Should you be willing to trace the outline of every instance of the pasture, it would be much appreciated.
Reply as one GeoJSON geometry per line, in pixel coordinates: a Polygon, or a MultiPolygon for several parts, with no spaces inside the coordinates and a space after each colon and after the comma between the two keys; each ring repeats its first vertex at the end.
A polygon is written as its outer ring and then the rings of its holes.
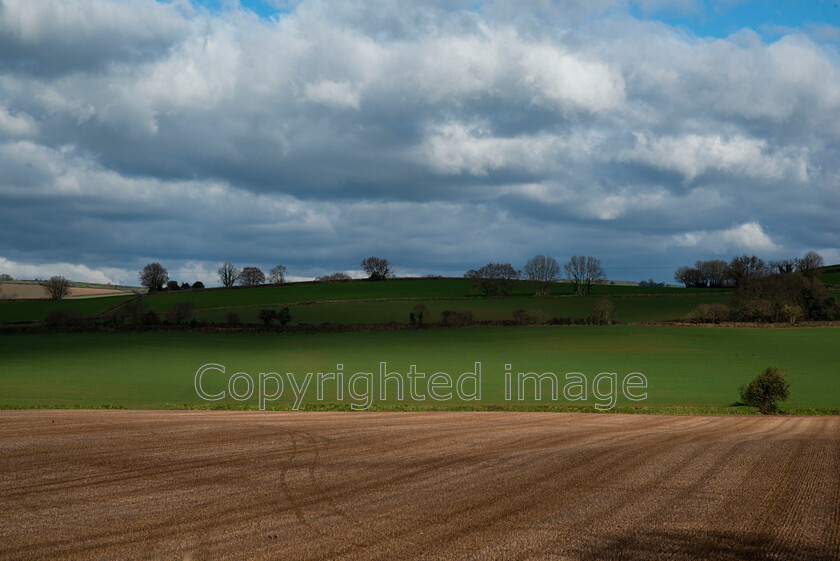
{"type": "MultiPolygon", "coordinates": [[[[563,384],[566,372],[581,372],[590,380],[601,372],[616,372],[620,379],[632,372],[641,372],[648,378],[647,400],[633,403],[618,394],[618,407],[633,410],[663,406],[669,412],[698,411],[733,412],[739,386],[769,365],[786,369],[793,396],[783,407],[796,411],[840,409],[840,386],[836,364],[840,364],[840,330],[833,328],[706,328],[666,326],[572,327],[541,327],[472,328],[301,334],[233,333],[92,333],[5,335],[0,340],[1,407],[91,407],[110,406],[134,408],[257,406],[257,394],[240,404],[228,396],[223,401],[207,402],[198,397],[194,384],[195,373],[203,364],[216,363],[226,367],[226,374],[210,373],[204,377],[204,390],[215,393],[226,389],[231,374],[245,371],[256,381],[260,372],[293,373],[300,384],[307,372],[334,372],[340,363],[348,379],[355,372],[373,372],[372,408],[495,408],[592,406],[598,402],[591,391],[585,401],[552,401],[548,398],[505,401],[503,365],[512,364],[513,376],[518,372],[554,372],[563,384]],[[401,402],[392,392],[380,401],[376,385],[380,362],[386,362],[389,370],[406,375],[411,364],[429,375],[441,371],[456,376],[473,370],[475,361],[482,363],[482,394],[480,402],[413,400],[406,394],[401,402]]],[[[314,382],[308,387],[302,409],[346,409],[355,401],[345,391],[344,400],[338,400],[334,383],[326,382],[324,400],[316,400],[314,382]]],[[[268,407],[290,408],[294,397],[288,382],[284,395],[268,407]]]]}

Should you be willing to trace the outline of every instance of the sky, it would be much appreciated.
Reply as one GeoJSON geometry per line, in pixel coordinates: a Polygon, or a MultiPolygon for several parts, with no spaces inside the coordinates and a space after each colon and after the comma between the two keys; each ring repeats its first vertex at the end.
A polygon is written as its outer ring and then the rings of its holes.
{"type": "Polygon", "coordinates": [[[768,259],[793,258],[815,249],[830,263],[840,263],[840,10],[829,0],[737,1],[667,0],[239,0],[0,0],[0,271],[22,279],[60,274],[74,281],[138,284],[137,274],[147,262],[161,262],[174,280],[218,285],[215,270],[226,260],[240,267],[285,265],[292,281],[341,271],[359,277],[362,258],[386,257],[399,276],[458,275],[492,261],[520,267],[534,254],[549,254],[562,264],[573,255],[595,255],[611,279],[672,281],[675,267],[747,253],[768,259]]]}

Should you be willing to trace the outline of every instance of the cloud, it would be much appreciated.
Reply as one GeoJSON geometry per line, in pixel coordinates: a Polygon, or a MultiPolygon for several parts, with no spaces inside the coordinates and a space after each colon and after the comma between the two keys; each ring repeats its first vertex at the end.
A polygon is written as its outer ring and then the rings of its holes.
{"type": "Polygon", "coordinates": [[[136,271],[148,261],[160,261],[185,280],[210,278],[221,260],[269,267],[281,262],[300,278],[356,268],[369,253],[388,257],[402,272],[458,274],[487,260],[523,261],[533,253],[597,254],[607,266],[623,267],[633,260],[680,265],[685,254],[750,250],[779,255],[838,245],[835,221],[840,173],[840,63],[833,47],[820,43],[812,29],[785,31],[770,43],[749,28],[725,39],[699,37],[655,19],[670,7],[692,14],[697,3],[549,0],[472,2],[449,0],[428,3],[315,0],[288,3],[278,15],[262,19],[234,4],[216,13],[184,2],[77,0],[72,2],[0,0],[0,255],[16,263],[84,263],[93,270],[136,271]]]}
{"type": "Polygon", "coordinates": [[[135,280],[126,270],[110,268],[97,269],[91,268],[84,264],[70,263],[55,263],[37,264],[21,263],[9,260],[0,255],[0,272],[8,274],[17,279],[47,279],[53,276],[60,275],[77,282],[84,282],[108,284],[115,284],[130,283],[135,280]]]}
{"type": "Polygon", "coordinates": [[[709,171],[715,171],[749,176],[761,179],[775,180],[789,178],[802,182],[808,181],[807,171],[808,163],[804,154],[793,155],[778,151],[769,154],[768,141],[761,139],[752,139],[738,135],[727,138],[720,135],[705,135],[689,134],[678,138],[665,136],[651,139],[646,134],[637,134],[634,148],[621,151],[618,156],[620,161],[638,161],[661,169],[675,171],[683,175],[687,182],[692,182],[700,175],[709,171]]]}
{"type": "Polygon", "coordinates": [[[778,247],[763,230],[760,224],[752,222],[724,230],[688,232],[675,236],[673,240],[676,245],[683,247],[696,247],[719,254],[726,252],[754,252],[759,254],[776,251],[778,247]]]}

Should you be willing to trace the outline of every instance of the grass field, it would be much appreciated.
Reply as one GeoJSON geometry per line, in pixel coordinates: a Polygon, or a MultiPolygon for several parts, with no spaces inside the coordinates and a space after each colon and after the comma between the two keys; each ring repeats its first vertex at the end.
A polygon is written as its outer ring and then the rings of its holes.
{"type": "MultiPolygon", "coordinates": [[[[663,321],[681,318],[702,303],[727,303],[732,294],[727,291],[665,287],[653,288],[604,284],[594,288],[592,297],[576,297],[571,295],[570,284],[560,283],[555,284],[550,297],[534,297],[531,283],[521,282],[507,298],[486,298],[465,279],[406,279],[384,282],[298,283],[277,286],[156,293],[142,297],[143,306],[163,316],[178,303],[191,302],[194,306],[196,319],[214,322],[225,322],[229,313],[236,313],[243,323],[259,323],[258,314],[261,308],[292,306],[293,323],[408,323],[410,310],[418,303],[426,304],[430,311],[425,321],[438,321],[442,310],[472,310],[475,320],[511,320],[513,311],[519,309],[539,311],[539,315],[547,321],[553,317],[585,317],[598,297],[613,298],[620,322],[663,321]]],[[[0,322],[35,322],[40,320],[48,310],[55,308],[76,310],[85,315],[95,315],[134,295],[104,298],[98,303],[70,304],[66,302],[36,301],[0,302],[0,322]]]]}
{"type": "Polygon", "coordinates": [[[0,322],[31,322],[41,320],[49,310],[55,309],[76,311],[85,316],[94,315],[135,297],[137,294],[126,294],[89,298],[71,299],[58,301],[44,300],[14,301],[0,301],[0,322]]]}
{"type": "MultiPolygon", "coordinates": [[[[514,372],[555,372],[563,385],[565,372],[582,372],[590,382],[600,372],[616,372],[620,381],[631,372],[643,372],[649,381],[648,397],[640,406],[687,406],[725,408],[737,400],[737,387],[769,365],[786,369],[794,398],[785,405],[792,408],[840,408],[840,330],[832,328],[792,328],[752,329],[626,326],[622,327],[548,327],[448,329],[306,334],[109,333],[9,335],[0,338],[1,407],[32,407],[117,406],[131,408],[208,405],[196,395],[193,378],[198,367],[211,362],[226,366],[227,374],[210,373],[205,376],[205,392],[221,392],[232,373],[246,372],[256,381],[260,372],[294,373],[299,384],[307,372],[335,372],[337,363],[344,365],[345,383],[357,371],[378,373],[380,360],[405,377],[411,363],[429,376],[439,370],[456,376],[473,369],[474,362],[482,362],[482,406],[536,405],[532,397],[518,403],[504,400],[504,364],[511,364],[514,372]]],[[[413,404],[407,394],[401,403],[391,394],[383,404],[376,395],[372,405],[474,406],[457,400],[440,404],[429,399],[413,404]]],[[[304,402],[311,407],[334,407],[335,387],[327,382],[324,402],[315,399],[313,380],[304,402]]],[[[557,403],[545,395],[539,405],[578,405],[561,398],[557,403]]],[[[288,384],[278,406],[289,407],[292,389],[288,384]]],[[[590,392],[586,404],[601,403],[590,392]]],[[[353,402],[345,390],[344,407],[353,402]]],[[[620,396],[619,405],[631,403],[620,396]]],[[[256,397],[245,403],[256,404],[256,397]]]]}
{"type": "MultiPolygon", "coordinates": [[[[416,304],[423,304],[428,308],[424,320],[428,322],[439,322],[442,310],[460,311],[471,310],[475,321],[497,321],[512,320],[514,310],[521,309],[531,312],[537,323],[546,323],[554,317],[585,318],[599,298],[606,297],[612,301],[616,310],[616,319],[620,322],[649,322],[681,319],[700,304],[720,303],[727,304],[732,295],[725,292],[696,293],[656,295],[649,294],[575,297],[577,296],[513,296],[505,298],[464,298],[369,301],[322,302],[313,304],[289,306],[293,324],[348,323],[377,324],[394,322],[409,324],[409,315],[416,304]]],[[[265,307],[280,309],[281,305],[198,310],[195,314],[196,319],[212,322],[225,322],[228,313],[236,313],[243,323],[259,323],[258,312],[265,307]]]]}
{"type": "MultiPolygon", "coordinates": [[[[188,301],[192,303],[199,309],[284,305],[298,303],[368,300],[411,299],[427,300],[432,299],[472,298],[478,300],[486,300],[478,289],[472,287],[471,281],[464,279],[400,279],[386,282],[357,281],[334,283],[296,283],[277,286],[264,286],[249,288],[161,293],[151,294],[143,300],[149,309],[156,312],[169,311],[176,303],[188,301]]],[[[649,294],[664,295],[707,294],[720,291],[707,289],[689,289],[669,287],[654,288],[605,284],[593,287],[593,296],[612,296],[649,294]]],[[[528,297],[533,295],[533,285],[528,282],[519,282],[510,296],[528,297]]],[[[557,282],[552,289],[552,296],[567,296],[572,294],[570,284],[557,282]]]]}

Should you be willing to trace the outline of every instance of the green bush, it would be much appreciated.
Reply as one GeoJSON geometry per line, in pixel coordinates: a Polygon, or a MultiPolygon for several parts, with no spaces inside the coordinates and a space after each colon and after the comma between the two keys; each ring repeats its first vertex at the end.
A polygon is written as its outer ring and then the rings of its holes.
{"type": "Polygon", "coordinates": [[[786,383],[784,370],[772,367],[768,367],[765,371],[740,388],[741,402],[746,405],[755,407],[763,414],[772,414],[778,412],[778,403],[789,399],[791,394],[789,384],[786,383]]]}

